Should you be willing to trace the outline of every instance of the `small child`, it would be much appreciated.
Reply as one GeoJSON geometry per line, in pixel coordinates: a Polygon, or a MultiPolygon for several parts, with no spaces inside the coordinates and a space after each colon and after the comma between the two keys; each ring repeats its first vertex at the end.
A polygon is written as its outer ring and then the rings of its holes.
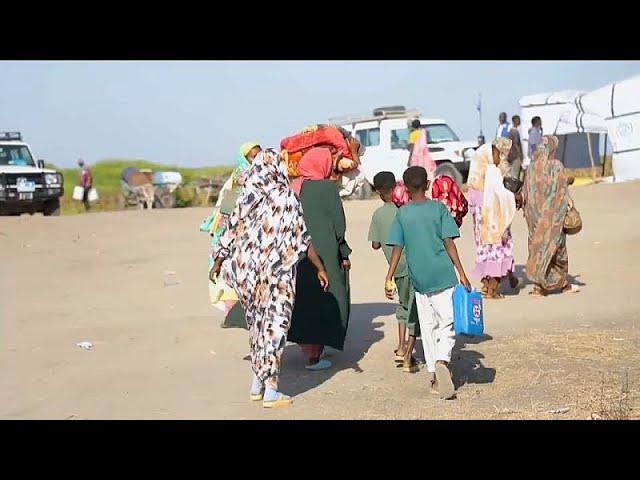
{"type": "Polygon", "coordinates": [[[460,261],[453,239],[460,237],[458,227],[447,209],[442,203],[428,199],[427,194],[429,183],[426,170],[422,167],[414,166],[407,169],[402,178],[408,190],[411,201],[398,210],[386,243],[393,247],[390,264],[385,283],[385,293],[388,298],[393,298],[393,292],[386,287],[393,278],[401,261],[404,247],[410,276],[414,289],[427,368],[430,376],[432,390],[438,392],[443,399],[452,399],[456,393],[449,368],[451,354],[455,341],[453,327],[453,307],[452,296],[454,287],[458,282],[456,270],[461,284],[470,291],[471,287],[460,261]]]}
{"type": "MultiPolygon", "coordinates": [[[[411,373],[417,372],[417,365],[412,356],[414,348],[417,322],[415,313],[411,307],[415,310],[414,299],[414,294],[404,256],[403,254],[393,276],[399,297],[399,304],[396,310],[396,316],[398,323],[398,346],[395,352],[395,361],[403,364],[403,371],[411,373]],[[405,340],[409,332],[409,341],[405,340]]],[[[382,249],[386,259],[390,264],[392,248],[385,244],[398,210],[391,198],[393,189],[396,184],[394,173],[385,171],[376,174],[373,180],[374,188],[379,195],[384,204],[375,211],[372,218],[369,230],[368,238],[374,250],[382,249]]]]}

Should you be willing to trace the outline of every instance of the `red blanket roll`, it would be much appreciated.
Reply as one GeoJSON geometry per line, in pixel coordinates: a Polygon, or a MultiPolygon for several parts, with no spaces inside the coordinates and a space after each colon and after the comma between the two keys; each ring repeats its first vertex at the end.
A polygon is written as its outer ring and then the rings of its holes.
{"type": "Polygon", "coordinates": [[[289,154],[303,151],[316,146],[327,146],[334,152],[340,152],[343,157],[352,158],[352,155],[348,145],[340,131],[333,127],[324,127],[313,131],[309,131],[293,135],[282,140],[280,146],[281,150],[286,150],[289,154]]]}

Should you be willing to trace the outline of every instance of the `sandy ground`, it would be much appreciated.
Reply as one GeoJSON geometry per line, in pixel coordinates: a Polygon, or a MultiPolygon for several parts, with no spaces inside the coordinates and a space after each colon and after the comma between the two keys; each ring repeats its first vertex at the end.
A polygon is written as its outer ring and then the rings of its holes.
{"type": "MultiPolygon", "coordinates": [[[[639,210],[640,183],[595,185],[572,189],[586,227],[581,234],[569,239],[570,272],[583,289],[580,293],[537,299],[529,296],[530,284],[523,292],[485,305],[486,337],[480,341],[459,341],[452,361],[458,387],[458,399],[444,402],[428,393],[425,371],[413,375],[400,372],[392,361],[397,335],[393,304],[382,296],[386,263],[381,253],[372,251],[366,240],[369,218],[380,201],[347,202],[348,239],[354,249],[352,280],[353,309],[345,352],[330,351],[334,367],[326,372],[306,372],[296,345],[287,346],[281,389],[296,396],[293,407],[270,412],[248,401],[249,373],[247,332],[220,328],[221,316],[208,304],[206,255],[209,239],[197,229],[207,209],[103,213],[54,218],[34,217],[0,218],[0,419],[284,419],[545,418],[638,417],[640,369],[640,255],[639,210]],[[94,349],[86,352],[75,345],[83,340],[93,342],[94,349]]],[[[457,245],[467,270],[471,270],[474,253],[469,216],[457,245]]],[[[526,259],[526,231],[520,213],[513,225],[519,274],[526,259]]]]}

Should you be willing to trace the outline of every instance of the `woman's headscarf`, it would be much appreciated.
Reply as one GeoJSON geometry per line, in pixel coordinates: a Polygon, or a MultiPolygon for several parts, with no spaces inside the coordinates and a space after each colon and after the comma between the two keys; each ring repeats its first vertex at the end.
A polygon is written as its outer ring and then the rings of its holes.
{"type": "Polygon", "coordinates": [[[220,240],[214,254],[215,259],[221,255],[226,259],[224,271],[225,281],[236,290],[244,308],[256,308],[264,302],[268,303],[268,292],[265,287],[277,282],[283,274],[288,274],[307,250],[311,240],[303,218],[301,205],[296,195],[290,190],[285,161],[273,150],[261,151],[254,160],[247,177],[244,190],[229,221],[229,227],[220,240]]]}
{"type": "Polygon", "coordinates": [[[426,130],[422,129],[415,144],[414,145],[409,162],[409,166],[422,166],[427,172],[429,180],[433,180],[435,171],[437,166],[431,155],[428,147],[426,130]]]}
{"type": "Polygon", "coordinates": [[[501,243],[503,234],[512,222],[516,212],[515,195],[503,186],[503,175],[493,161],[493,146],[498,149],[501,163],[505,162],[511,147],[511,140],[501,136],[491,144],[484,144],[476,152],[471,163],[468,181],[469,187],[483,193],[480,235],[482,243],[489,245],[501,243]]]}
{"type": "Polygon", "coordinates": [[[297,167],[299,175],[291,184],[291,188],[299,197],[302,187],[304,180],[324,180],[331,177],[333,166],[333,161],[331,152],[328,148],[316,147],[306,152],[299,162],[297,167]]]}
{"type": "Polygon", "coordinates": [[[509,138],[499,137],[490,144],[484,144],[477,149],[471,161],[467,183],[469,187],[478,191],[484,191],[485,175],[488,165],[494,165],[493,158],[493,147],[495,146],[499,153],[501,163],[505,162],[508,156],[512,142],[509,138]]]}
{"type": "Polygon", "coordinates": [[[233,176],[235,181],[242,185],[243,181],[241,180],[243,175],[249,168],[251,164],[247,158],[247,156],[252,149],[260,146],[255,142],[246,142],[242,144],[236,157],[236,167],[234,171],[233,176]]]}

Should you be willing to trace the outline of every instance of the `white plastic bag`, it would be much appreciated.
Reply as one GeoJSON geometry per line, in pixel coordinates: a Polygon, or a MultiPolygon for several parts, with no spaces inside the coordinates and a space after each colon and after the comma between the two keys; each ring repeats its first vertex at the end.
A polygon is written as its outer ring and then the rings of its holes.
{"type": "Polygon", "coordinates": [[[89,190],[88,197],[89,202],[93,202],[97,201],[99,197],[98,196],[97,190],[94,188],[92,188],[89,190]]]}
{"type": "Polygon", "coordinates": [[[83,200],[84,192],[84,188],[81,186],[75,186],[73,191],[73,195],[72,196],[73,200],[81,201],[83,200]]]}

